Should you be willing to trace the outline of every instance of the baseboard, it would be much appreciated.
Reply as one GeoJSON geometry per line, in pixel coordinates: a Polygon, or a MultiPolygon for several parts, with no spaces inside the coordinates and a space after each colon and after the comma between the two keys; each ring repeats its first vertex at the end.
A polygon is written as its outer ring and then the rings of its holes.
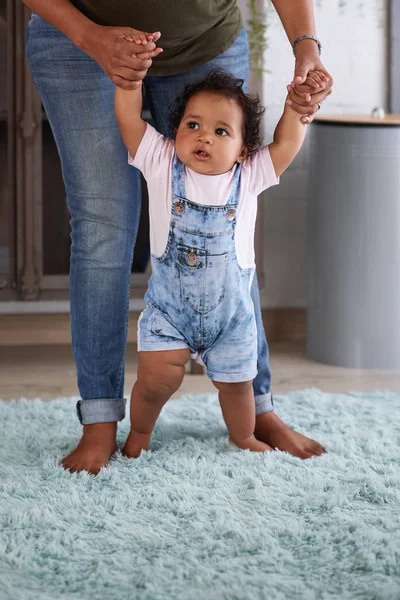
{"type": "MultiPolygon", "coordinates": [[[[71,343],[69,314],[32,314],[6,315],[2,314],[0,318],[0,346],[47,345],[65,345],[71,343]]],[[[268,341],[291,341],[305,339],[306,331],[306,309],[290,309],[282,308],[280,309],[269,309],[263,310],[263,322],[268,341]]],[[[129,312],[128,343],[135,343],[137,339],[137,328],[138,312],[129,312]]]]}

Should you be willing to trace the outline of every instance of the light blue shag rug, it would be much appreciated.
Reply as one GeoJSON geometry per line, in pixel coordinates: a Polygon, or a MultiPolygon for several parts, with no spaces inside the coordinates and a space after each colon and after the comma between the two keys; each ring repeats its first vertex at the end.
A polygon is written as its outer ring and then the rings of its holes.
{"type": "MultiPolygon", "coordinates": [[[[328,395],[313,389],[275,398],[276,409],[286,422],[323,442],[329,454],[304,462],[283,453],[253,454],[229,447],[216,396],[189,397],[168,403],[154,433],[151,452],[134,461],[118,456],[96,478],[83,473],[71,475],[59,468],[58,461],[77,443],[81,431],[74,412],[75,399],[59,399],[47,404],[38,400],[0,404],[0,600],[311,600],[400,600],[400,394],[385,392],[366,395],[328,395]]],[[[119,427],[121,444],[127,434],[128,422],[119,427]]]]}

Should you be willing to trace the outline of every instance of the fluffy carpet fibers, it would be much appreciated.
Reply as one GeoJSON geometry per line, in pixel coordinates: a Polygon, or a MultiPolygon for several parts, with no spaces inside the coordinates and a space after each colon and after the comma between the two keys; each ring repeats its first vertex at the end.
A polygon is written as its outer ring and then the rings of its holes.
{"type": "MultiPolygon", "coordinates": [[[[39,400],[0,404],[0,600],[200,600],[250,600],[400,599],[400,394],[390,393],[328,395],[313,389],[275,398],[276,409],[286,422],[321,441],[329,452],[321,458],[302,461],[284,453],[252,454],[229,447],[216,396],[189,397],[168,403],[159,420],[150,451],[135,461],[118,456],[96,478],[84,473],[70,475],[59,466],[59,460],[76,444],[80,433],[72,399],[59,399],[47,404],[39,400]]],[[[123,422],[119,434],[121,444],[127,434],[128,422],[123,422]]]]}

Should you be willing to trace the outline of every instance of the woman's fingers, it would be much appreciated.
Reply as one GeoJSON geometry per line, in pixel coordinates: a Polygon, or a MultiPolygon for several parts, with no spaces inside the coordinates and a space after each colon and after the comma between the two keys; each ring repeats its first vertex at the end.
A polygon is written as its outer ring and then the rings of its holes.
{"type": "Polygon", "coordinates": [[[142,60],[147,59],[151,59],[157,56],[163,52],[163,48],[155,48],[153,51],[149,52],[139,52],[135,55],[138,59],[142,60]]]}
{"type": "Polygon", "coordinates": [[[316,72],[309,72],[306,81],[302,84],[293,86],[291,83],[291,86],[299,96],[305,98],[309,97],[309,95],[326,88],[326,82],[322,79],[321,75],[316,72]]]}
{"type": "Polygon", "coordinates": [[[331,82],[333,85],[333,80],[329,73],[323,68],[316,69],[316,71],[317,72],[318,72],[321,78],[327,83],[331,82]]]}
{"type": "Polygon", "coordinates": [[[309,85],[314,85],[314,87],[318,88],[322,88],[324,89],[326,85],[325,80],[322,79],[322,78],[317,71],[310,71],[308,75],[305,83],[309,83],[309,85]]]}
{"type": "MultiPolygon", "coordinates": [[[[142,80],[147,74],[148,69],[152,66],[152,58],[159,55],[163,50],[160,48],[156,48],[149,52],[139,52],[135,54],[119,54],[115,56],[112,62],[112,72],[113,76],[118,77],[118,84],[113,78],[113,82],[122,87],[120,79],[127,81],[133,82],[142,80]]],[[[123,89],[134,89],[131,87],[126,87],[123,89]]]]}
{"type": "Polygon", "coordinates": [[[154,51],[134,54],[119,54],[113,58],[113,67],[125,67],[134,70],[138,70],[140,71],[149,69],[152,63],[152,58],[159,55],[162,51],[162,49],[155,49],[154,51]]]}
{"type": "MultiPolygon", "coordinates": [[[[303,106],[308,106],[311,100],[311,91],[306,91],[298,93],[296,87],[291,87],[293,86],[289,85],[288,84],[287,89],[289,97],[293,102],[303,106]]],[[[313,91],[315,89],[313,88],[308,88],[313,91]]]]}
{"type": "Polygon", "coordinates": [[[298,93],[297,87],[287,86],[287,89],[289,97],[293,102],[299,105],[306,107],[312,104],[321,103],[332,93],[332,89],[320,88],[312,89],[314,88],[307,88],[311,91],[306,92],[306,91],[298,93]]]}
{"type": "Polygon", "coordinates": [[[329,77],[326,76],[324,72],[320,70],[316,70],[315,72],[321,79],[323,81],[326,83],[330,82],[329,81],[329,77]]]}
{"type": "Polygon", "coordinates": [[[139,52],[151,52],[156,48],[156,44],[152,41],[147,41],[147,39],[145,44],[139,43],[135,43],[137,42],[133,40],[134,36],[129,37],[131,38],[124,37],[119,41],[118,50],[121,53],[131,54],[135,54],[139,52]]]}
{"type": "Polygon", "coordinates": [[[321,103],[322,99],[318,97],[318,94],[314,94],[311,101],[307,103],[304,103],[303,99],[299,99],[303,102],[303,104],[295,99],[292,95],[289,95],[287,102],[293,109],[300,114],[305,115],[309,115],[313,114],[319,110],[318,103],[321,103]]]}
{"type": "Polygon", "coordinates": [[[139,53],[133,56],[127,55],[120,56],[115,59],[113,66],[113,74],[128,81],[137,81],[143,79],[146,75],[148,70],[151,66],[153,57],[161,53],[162,49],[156,49],[149,53],[139,53]]]}
{"type": "Polygon", "coordinates": [[[320,78],[318,78],[318,79],[313,76],[313,72],[309,72],[305,81],[302,85],[306,85],[310,86],[314,88],[318,88],[320,85],[320,78]]]}

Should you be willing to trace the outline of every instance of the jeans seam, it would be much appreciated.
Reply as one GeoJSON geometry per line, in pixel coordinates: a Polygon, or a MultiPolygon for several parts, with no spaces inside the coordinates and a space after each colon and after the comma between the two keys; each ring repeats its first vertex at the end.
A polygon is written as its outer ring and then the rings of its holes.
{"type": "MultiPolygon", "coordinates": [[[[126,347],[128,333],[129,321],[129,313],[130,291],[130,276],[128,279],[127,293],[126,314],[124,333],[124,347],[123,354],[118,371],[117,379],[116,394],[116,398],[120,397],[120,386],[122,377],[122,373],[124,368],[126,347]]],[[[134,248],[135,244],[132,249],[130,264],[132,264],[134,252],[134,248]]],[[[123,389],[122,391],[122,398],[123,396],[123,389]]]]}
{"type": "MultiPolygon", "coordinates": [[[[156,101],[156,96],[153,92],[150,86],[145,86],[146,95],[151,98],[151,101],[153,109],[155,114],[153,117],[154,119],[154,116],[158,117],[154,120],[158,120],[159,124],[161,124],[163,120],[162,114],[156,101]]],[[[166,132],[169,133],[170,125],[169,120],[167,120],[166,127],[166,132]]]]}

